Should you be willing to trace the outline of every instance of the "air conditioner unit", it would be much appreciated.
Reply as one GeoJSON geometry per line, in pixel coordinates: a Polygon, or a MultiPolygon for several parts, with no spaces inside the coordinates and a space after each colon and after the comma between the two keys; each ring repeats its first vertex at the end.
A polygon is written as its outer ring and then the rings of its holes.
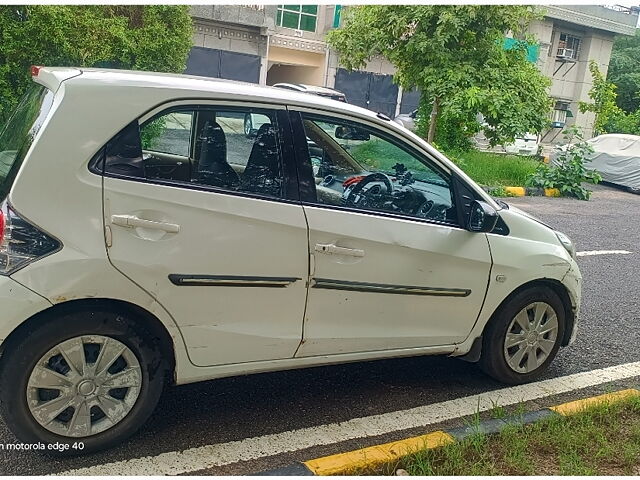
{"type": "Polygon", "coordinates": [[[559,58],[564,58],[566,59],[573,58],[573,53],[574,53],[573,49],[561,48],[560,47],[557,51],[557,55],[555,55],[559,58]]]}

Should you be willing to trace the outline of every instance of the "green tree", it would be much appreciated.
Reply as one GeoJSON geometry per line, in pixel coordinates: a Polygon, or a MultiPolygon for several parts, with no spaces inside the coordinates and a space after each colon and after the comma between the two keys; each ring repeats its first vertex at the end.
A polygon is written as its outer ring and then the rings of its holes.
{"type": "Polygon", "coordinates": [[[595,136],[606,133],[613,133],[640,134],[640,109],[634,112],[627,113],[617,105],[617,86],[613,83],[607,80],[600,71],[596,62],[591,59],[589,66],[593,81],[593,86],[589,92],[590,102],[580,102],[579,108],[581,112],[592,112],[596,115],[593,128],[595,136]]]}
{"type": "Polygon", "coordinates": [[[640,110],[640,29],[637,29],[635,36],[620,36],[616,37],[613,47],[607,75],[607,80],[616,85],[617,89],[617,105],[623,110],[628,113],[635,112],[640,110]]]}
{"type": "Polygon", "coordinates": [[[30,83],[29,65],[102,67],[171,72],[184,72],[187,56],[192,43],[192,25],[187,6],[153,5],[130,5],[124,6],[108,5],[72,6],[54,5],[30,5],[26,6],[0,6],[0,121],[7,116],[30,83]]]}
{"type": "Polygon", "coordinates": [[[446,118],[449,126],[471,134],[480,127],[474,118],[481,112],[486,123],[485,133],[492,144],[503,143],[524,132],[539,132],[547,125],[551,102],[547,92],[550,83],[526,57],[526,41],[518,42],[508,50],[503,47],[505,32],[511,31],[521,39],[526,26],[537,14],[534,7],[524,6],[474,5],[372,5],[354,7],[346,10],[343,27],[329,33],[327,42],[340,53],[340,62],[349,69],[361,68],[368,60],[377,55],[387,58],[396,68],[395,80],[405,89],[416,87],[422,92],[422,120],[428,124],[427,141],[434,142],[440,117],[446,118]]]}
{"type": "Polygon", "coordinates": [[[589,60],[589,69],[592,76],[593,85],[589,92],[589,96],[593,102],[580,102],[579,108],[582,113],[589,112],[595,113],[595,121],[593,127],[594,134],[598,135],[609,132],[611,126],[616,120],[623,113],[616,103],[616,86],[612,83],[607,81],[603,74],[600,71],[597,64],[594,60],[589,60]]]}

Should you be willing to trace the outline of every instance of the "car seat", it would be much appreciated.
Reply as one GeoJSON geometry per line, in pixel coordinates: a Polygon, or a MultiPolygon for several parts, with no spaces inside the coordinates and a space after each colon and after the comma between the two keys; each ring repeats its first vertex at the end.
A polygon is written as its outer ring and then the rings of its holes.
{"type": "Polygon", "coordinates": [[[198,164],[198,179],[202,184],[225,188],[236,189],[240,184],[240,180],[237,174],[227,161],[227,145],[225,133],[217,122],[206,121],[200,136],[202,143],[200,158],[198,164]]]}
{"type": "Polygon", "coordinates": [[[279,196],[281,192],[280,162],[275,128],[270,124],[264,124],[259,128],[244,172],[242,178],[242,186],[244,191],[275,196],[279,196]]]}

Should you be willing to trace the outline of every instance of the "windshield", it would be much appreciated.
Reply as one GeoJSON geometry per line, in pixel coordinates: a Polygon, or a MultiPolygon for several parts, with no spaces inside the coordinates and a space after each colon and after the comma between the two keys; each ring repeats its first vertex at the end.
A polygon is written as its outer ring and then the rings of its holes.
{"type": "Polygon", "coordinates": [[[44,121],[53,103],[53,93],[41,85],[34,84],[23,97],[18,105],[5,124],[0,127],[0,200],[4,199],[8,193],[22,161],[34,138],[44,121]]]}

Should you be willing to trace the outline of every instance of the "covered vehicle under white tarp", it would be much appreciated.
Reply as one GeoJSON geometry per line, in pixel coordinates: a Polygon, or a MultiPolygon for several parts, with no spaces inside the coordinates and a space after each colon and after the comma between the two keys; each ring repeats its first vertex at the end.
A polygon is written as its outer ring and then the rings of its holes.
{"type": "Polygon", "coordinates": [[[590,157],[592,161],[587,163],[587,168],[594,169],[600,173],[603,181],[627,187],[636,191],[640,191],[640,136],[623,134],[604,134],[591,139],[587,142],[594,148],[594,152],[590,157]]]}

